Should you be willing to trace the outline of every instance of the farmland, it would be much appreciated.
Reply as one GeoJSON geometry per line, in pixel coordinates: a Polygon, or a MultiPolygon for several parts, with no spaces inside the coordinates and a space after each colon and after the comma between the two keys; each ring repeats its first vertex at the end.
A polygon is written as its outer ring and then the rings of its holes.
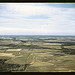
{"type": "Polygon", "coordinates": [[[75,72],[75,37],[69,36],[0,36],[0,72],[75,72]]]}

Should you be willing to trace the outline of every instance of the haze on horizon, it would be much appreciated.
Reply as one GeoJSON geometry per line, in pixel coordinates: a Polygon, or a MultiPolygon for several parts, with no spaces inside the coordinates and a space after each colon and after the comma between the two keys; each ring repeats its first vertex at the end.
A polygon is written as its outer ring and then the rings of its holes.
{"type": "Polygon", "coordinates": [[[75,35],[75,3],[0,3],[0,35],[75,35]]]}

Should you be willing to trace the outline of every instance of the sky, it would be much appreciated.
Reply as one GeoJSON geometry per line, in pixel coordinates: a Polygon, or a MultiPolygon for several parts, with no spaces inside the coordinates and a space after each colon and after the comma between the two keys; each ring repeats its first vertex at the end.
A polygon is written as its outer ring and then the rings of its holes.
{"type": "Polygon", "coordinates": [[[0,35],[75,35],[75,3],[0,3],[0,35]]]}

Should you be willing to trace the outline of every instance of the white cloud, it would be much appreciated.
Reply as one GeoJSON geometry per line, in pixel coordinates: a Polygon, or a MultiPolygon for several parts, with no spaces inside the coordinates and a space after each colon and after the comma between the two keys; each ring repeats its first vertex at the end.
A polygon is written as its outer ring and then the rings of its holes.
{"type": "Polygon", "coordinates": [[[23,4],[18,4],[12,3],[7,5],[10,5],[8,6],[10,10],[14,10],[12,11],[17,12],[21,15],[25,17],[27,17],[35,15],[40,15],[53,16],[51,15],[56,13],[57,11],[59,15],[60,11],[59,8],[57,8],[46,6],[43,4],[43,7],[42,4],[37,6],[37,5],[34,4],[36,3],[30,4],[25,4],[27,3],[23,4]]]}
{"type": "Polygon", "coordinates": [[[8,3],[7,6],[8,4],[8,9],[4,12],[0,14],[2,16],[6,16],[6,19],[5,17],[1,17],[0,19],[0,23],[4,26],[1,26],[4,28],[0,28],[0,32],[4,32],[7,31],[9,33],[13,33],[13,35],[16,31],[16,34],[23,33],[21,34],[26,33],[33,33],[44,34],[48,33],[46,34],[55,33],[66,33],[70,32],[68,33],[73,32],[74,34],[75,30],[75,25],[74,27],[75,21],[74,22],[75,18],[74,17],[75,13],[74,14],[75,10],[74,8],[59,8],[47,6],[44,4],[27,3],[21,4],[23,3],[8,3]],[[35,16],[40,16],[40,15],[50,17],[47,19],[37,19],[38,18],[36,17],[36,19],[33,18],[31,19],[27,19],[27,17],[35,16]],[[2,23],[3,21],[3,25],[2,23]],[[5,27],[6,25],[6,29],[5,27]],[[11,18],[8,18],[9,17],[11,18]]]}
{"type": "Polygon", "coordinates": [[[0,29],[0,34],[10,34],[11,31],[11,34],[15,34],[13,33],[18,34],[25,34],[30,33],[28,34],[32,33],[36,33],[34,34],[39,33],[47,33],[47,30],[43,28],[39,28],[41,29],[37,28],[33,30],[34,29],[30,29],[18,28],[8,28],[4,27],[6,28],[2,27],[0,29]]]}

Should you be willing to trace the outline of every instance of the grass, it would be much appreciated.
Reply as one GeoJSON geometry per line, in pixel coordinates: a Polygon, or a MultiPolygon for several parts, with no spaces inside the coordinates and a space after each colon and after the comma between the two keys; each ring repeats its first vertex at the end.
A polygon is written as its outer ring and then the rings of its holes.
{"type": "Polygon", "coordinates": [[[0,72],[66,72],[64,71],[69,72],[74,72],[75,70],[75,59],[74,61],[75,57],[75,46],[74,48],[75,42],[73,41],[74,39],[75,41],[74,37],[73,40],[71,39],[73,38],[58,37],[60,38],[56,37],[58,38],[54,37],[56,38],[41,37],[35,38],[36,37],[32,38],[34,37],[27,38],[23,39],[25,38],[21,38],[15,37],[15,39],[8,40],[4,39],[6,40],[1,40],[0,45],[0,72]],[[15,40],[18,39],[17,41],[15,40]]]}

